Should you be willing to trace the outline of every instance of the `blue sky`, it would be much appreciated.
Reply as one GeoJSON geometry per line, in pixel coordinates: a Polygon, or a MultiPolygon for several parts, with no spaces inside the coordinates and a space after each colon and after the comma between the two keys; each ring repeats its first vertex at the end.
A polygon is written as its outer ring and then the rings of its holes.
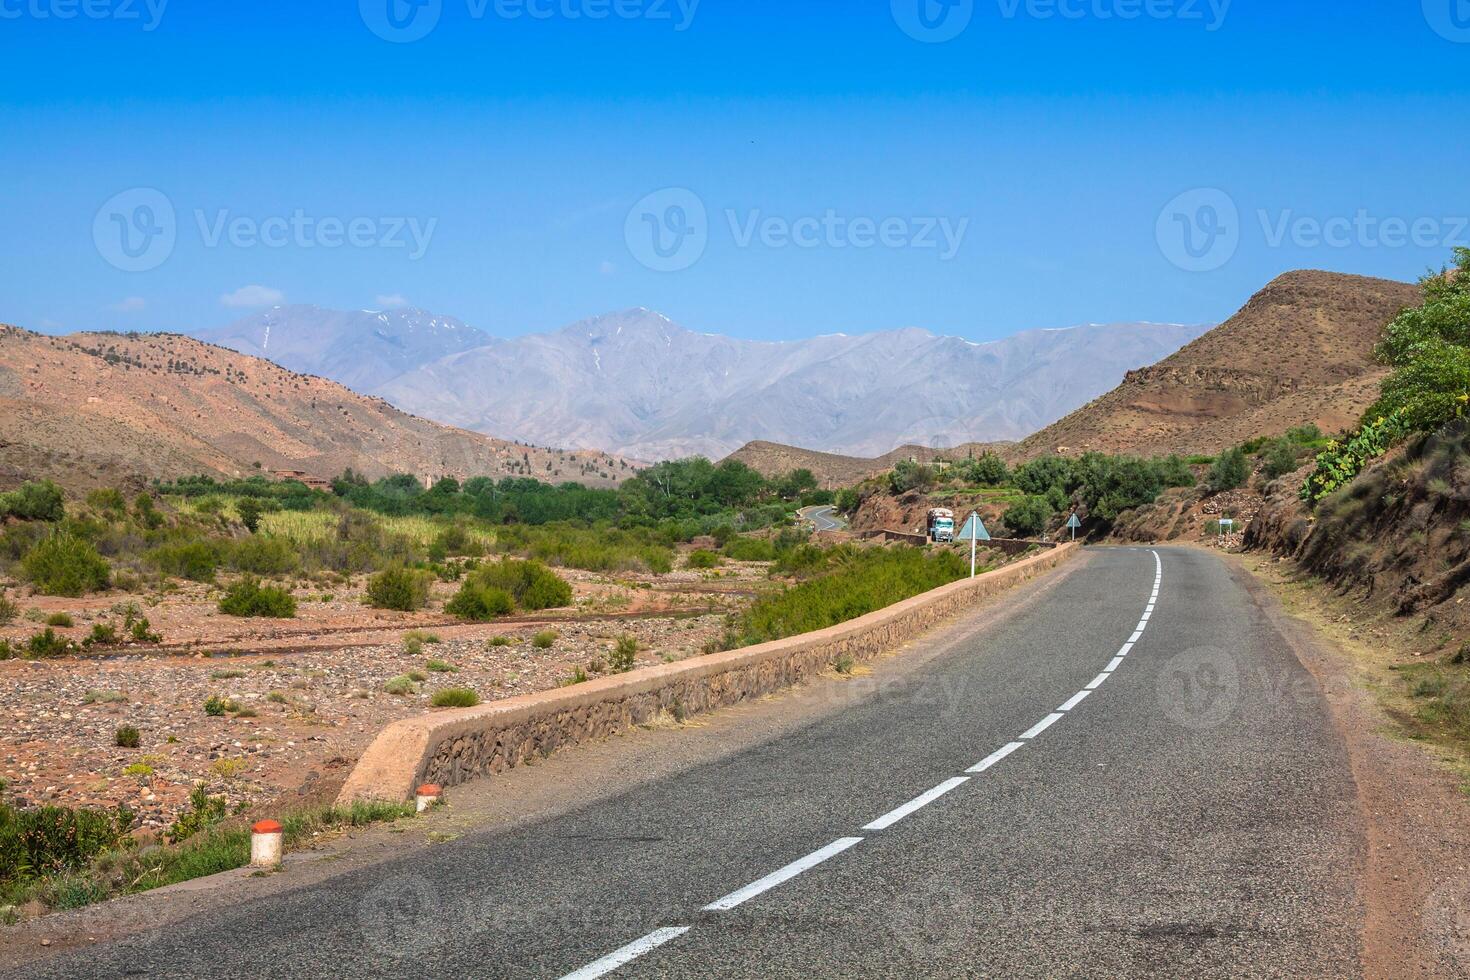
{"type": "Polygon", "coordinates": [[[1224,318],[1274,275],[1303,266],[1410,279],[1470,240],[1464,168],[1470,145],[1462,108],[1470,85],[1470,1],[1336,2],[1308,0],[1056,0],[740,0],[438,0],[417,11],[404,0],[229,4],[150,0],[0,0],[0,47],[7,67],[0,140],[0,320],[40,329],[193,329],[224,324],[275,298],[347,309],[410,302],[506,335],[548,329],[600,312],[647,305],[696,330],[774,339],[915,325],[980,340],[1031,327],[1130,319],[1195,322],[1224,318]],[[419,40],[386,41],[388,3],[419,40]]]}

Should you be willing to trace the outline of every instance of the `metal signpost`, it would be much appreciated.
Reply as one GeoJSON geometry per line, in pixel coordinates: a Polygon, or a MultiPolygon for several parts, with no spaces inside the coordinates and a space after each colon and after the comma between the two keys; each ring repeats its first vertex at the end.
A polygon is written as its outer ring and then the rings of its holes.
{"type": "Polygon", "coordinates": [[[972,512],[958,536],[959,540],[971,540],[971,578],[976,577],[977,545],[978,541],[988,541],[993,540],[978,513],[972,512]]]}
{"type": "Polygon", "coordinates": [[[1081,527],[1081,523],[1075,511],[1070,517],[1066,525],[1071,532],[1071,540],[1076,541],[1076,531],[1081,527]]]}
{"type": "Polygon", "coordinates": [[[1233,518],[1221,518],[1218,523],[1219,535],[1219,544],[1223,545],[1225,540],[1230,533],[1233,533],[1234,522],[1233,518]]]}

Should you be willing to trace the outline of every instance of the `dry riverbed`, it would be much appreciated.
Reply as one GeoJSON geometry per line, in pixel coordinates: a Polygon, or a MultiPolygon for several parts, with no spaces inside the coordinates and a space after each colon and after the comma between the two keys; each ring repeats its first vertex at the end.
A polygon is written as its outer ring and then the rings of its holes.
{"type": "Polygon", "coordinates": [[[0,662],[0,776],[8,799],[25,804],[130,807],[144,829],[164,830],[185,806],[196,783],[240,808],[319,795],[344,777],[360,753],[386,724],[433,710],[429,700],[441,688],[470,688],[485,702],[555,688],[582,671],[594,677],[620,637],[638,640],[637,667],[697,655],[722,633],[726,616],[748,604],[767,581],[765,565],[741,562],[709,573],[683,569],[666,575],[610,576],[563,570],[576,592],[575,606],[486,624],[463,624],[437,612],[456,586],[438,586],[431,611],[406,615],[369,609],[361,604],[362,581],[296,588],[300,614],[293,620],[242,620],[218,614],[215,591],[196,584],[153,597],[115,594],[78,601],[8,593],[28,614],[0,634],[17,642],[46,627],[40,619],[64,611],[76,624],[56,631],[79,641],[96,622],[118,622],[119,609],[132,602],[146,614],[163,644],[94,656],[0,662]],[[117,748],[116,731],[125,725],[140,729],[139,748],[117,748]],[[208,715],[204,704],[211,697],[230,703],[224,715],[208,715]],[[387,693],[390,679],[412,677],[407,693],[387,693]],[[532,641],[548,630],[556,635],[546,647],[532,641]],[[422,635],[419,643],[403,642],[413,630],[422,635]]]}

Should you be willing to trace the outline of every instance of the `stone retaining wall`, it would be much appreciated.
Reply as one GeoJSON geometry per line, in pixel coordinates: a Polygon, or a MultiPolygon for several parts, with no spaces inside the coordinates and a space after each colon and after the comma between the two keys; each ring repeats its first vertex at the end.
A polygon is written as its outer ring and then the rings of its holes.
{"type": "Polygon", "coordinates": [[[427,782],[448,786],[501,771],[583,741],[603,738],[662,717],[682,718],[762,696],[811,678],[845,654],[856,661],[870,660],[988,597],[1042,574],[1075,555],[1078,545],[1065,544],[970,580],[959,581],[835,627],[787,639],[599,679],[571,687],[516,697],[476,707],[435,713],[390,724],[367,749],[345,784],[338,801],[345,804],[364,799],[406,800],[417,785],[427,782]]]}

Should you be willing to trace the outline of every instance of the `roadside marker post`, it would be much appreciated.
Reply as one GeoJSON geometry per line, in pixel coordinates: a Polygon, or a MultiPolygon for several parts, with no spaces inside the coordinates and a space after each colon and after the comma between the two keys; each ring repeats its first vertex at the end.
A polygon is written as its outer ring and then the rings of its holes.
{"type": "Polygon", "coordinates": [[[1075,512],[1070,517],[1066,525],[1071,532],[1071,540],[1076,541],[1076,532],[1081,526],[1080,520],[1075,512]]]}
{"type": "Polygon", "coordinates": [[[284,829],[282,824],[274,820],[262,820],[252,825],[251,850],[251,866],[257,868],[276,868],[282,863],[284,829]]]}
{"type": "Polygon", "coordinates": [[[976,577],[977,559],[977,545],[980,540],[990,541],[992,538],[977,512],[972,512],[958,536],[959,540],[971,540],[971,578],[976,577]]]}

